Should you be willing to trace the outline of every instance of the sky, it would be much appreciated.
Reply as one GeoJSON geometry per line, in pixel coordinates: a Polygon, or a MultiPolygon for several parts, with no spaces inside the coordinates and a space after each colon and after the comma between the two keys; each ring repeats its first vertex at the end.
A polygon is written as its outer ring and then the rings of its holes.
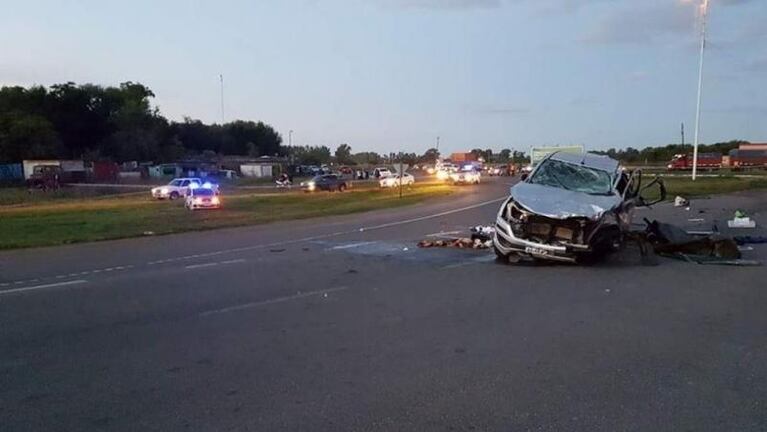
{"type": "MultiPolygon", "coordinates": [[[[262,120],[278,129],[287,144],[290,129],[293,145],[351,145],[354,151],[404,151],[421,153],[434,145],[439,135],[442,153],[479,148],[529,150],[531,146],[581,144],[592,150],[659,145],[680,141],[680,123],[685,122],[687,143],[693,140],[699,54],[700,12],[695,0],[227,0],[214,1],[0,0],[0,85],[49,85],[68,81],[112,85],[131,80],[149,86],[162,113],[172,121],[188,117],[214,123],[222,120],[219,75],[224,75],[224,119],[262,120]]],[[[767,0],[710,0],[709,43],[706,51],[701,132],[701,143],[738,139],[767,142],[767,0]]]]}

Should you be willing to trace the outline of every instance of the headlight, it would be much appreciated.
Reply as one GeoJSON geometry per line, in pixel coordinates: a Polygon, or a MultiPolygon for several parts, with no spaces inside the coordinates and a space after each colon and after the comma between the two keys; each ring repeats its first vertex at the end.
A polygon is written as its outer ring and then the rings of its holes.
{"type": "Polygon", "coordinates": [[[673,166],[672,164],[668,164],[667,167],[668,168],[670,169],[674,167],[673,166]]]}
{"type": "Polygon", "coordinates": [[[195,204],[202,204],[203,201],[202,198],[195,198],[194,201],[195,204]]]}
{"type": "Polygon", "coordinates": [[[166,188],[162,188],[161,190],[160,188],[160,193],[163,194],[168,194],[169,190],[166,188]]]}
{"type": "Polygon", "coordinates": [[[219,205],[220,203],[220,199],[217,197],[213,197],[211,201],[213,205],[219,205]]]}

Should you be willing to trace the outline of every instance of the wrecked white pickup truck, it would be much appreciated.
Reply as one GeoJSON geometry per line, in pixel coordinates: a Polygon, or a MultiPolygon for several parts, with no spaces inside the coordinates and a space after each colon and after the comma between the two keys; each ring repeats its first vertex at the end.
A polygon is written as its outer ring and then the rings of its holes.
{"type": "Polygon", "coordinates": [[[497,215],[495,236],[493,242],[496,255],[502,260],[515,261],[522,257],[570,262],[577,262],[617,250],[622,243],[630,227],[634,209],[638,206],[649,206],[665,199],[666,192],[662,181],[656,178],[646,186],[642,186],[642,174],[640,170],[627,171],[622,168],[617,161],[605,156],[556,152],[541,161],[529,176],[523,175],[523,180],[511,188],[509,197],[502,205],[497,215]],[[647,202],[641,193],[652,187],[659,187],[659,194],[653,202],[647,202]]]}

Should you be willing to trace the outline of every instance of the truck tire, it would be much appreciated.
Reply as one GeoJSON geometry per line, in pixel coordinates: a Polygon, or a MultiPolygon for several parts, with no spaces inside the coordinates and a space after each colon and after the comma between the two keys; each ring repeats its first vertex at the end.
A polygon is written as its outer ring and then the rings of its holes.
{"type": "Polygon", "coordinates": [[[170,196],[169,194],[169,199],[172,200],[178,199],[179,197],[179,196],[178,192],[174,191],[175,192],[171,192],[170,196]]]}
{"type": "Polygon", "coordinates": [[[343,183],[341,183],[338,187],[338,191],[340,192],[344,192],[346,188],[346,185],[343,183]]]}

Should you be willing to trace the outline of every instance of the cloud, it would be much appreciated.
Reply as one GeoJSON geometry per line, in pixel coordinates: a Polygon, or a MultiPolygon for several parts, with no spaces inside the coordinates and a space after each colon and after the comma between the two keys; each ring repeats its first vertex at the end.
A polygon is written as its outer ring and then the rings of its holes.
{"type": "Polygon", "coordinates": [[[728,107],[718,108],[704,109],[703,111],[710,113],[727,114],[737,115],[750,114],[767,114],[767,105],[737,105],[728,107]]]}
{"type": "Polygon", "coordinates": [[[586,33],[582,38],[584,42],[596,44],[644,44],[653,43],[669,37],[678,37],[682,35],[693,35],[696,21],[695,8],[687,4],[672,3],[646,6],[636,2],[630,7],[625,7],[611,12],[598,22],[595,27],[586,33]]]}
{"type": "Polygon", "coordinates": [[[753,72],[767,72],[767,57],[763,57],[761,58],[753,59],[746,65],[746,69],[753,72]]]}
{"type": "Polygon", "coordinates": [[[381,0],[381,4],[402,8],[427,9],[446,9],[450,10],[481,9],[497,8],[501,6],[502,0],[381,0]]]}
{"type": "Polygon", "coordinates": [[[749,3],[753,3],[757,2],[754,0],[718,0],[718,4],[719,3],[729,6],[733,6],[745,4],[749,3]]]}
{"type": "Polygon", "coordinates": [[[527,115],[532,111],[528,108],[515,107],[507,106],[483,106],[481,107],[471,108],[467,110],[473,114],[485,116],[516,116],[527,115]]]}
{"type": "Polygon", "coordinates": [[[643,81],[649,78],[650,74],[648,72],[641,70],[637,70],[639,71],[635,71],[631,72],[628,76],[628,79],[632,81],[643,81]]]}

